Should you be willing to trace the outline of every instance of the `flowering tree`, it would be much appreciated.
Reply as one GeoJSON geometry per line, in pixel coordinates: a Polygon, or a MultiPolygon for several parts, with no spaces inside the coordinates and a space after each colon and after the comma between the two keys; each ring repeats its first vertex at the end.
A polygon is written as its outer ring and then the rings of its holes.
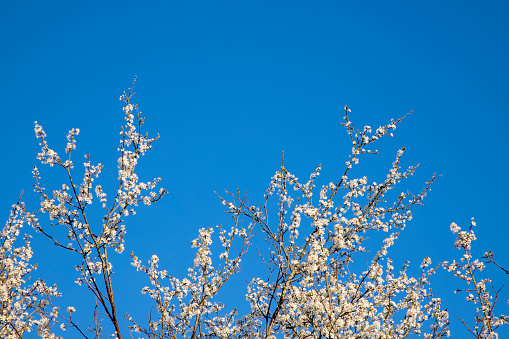
{"type": "MultiPolygon", "coordinates": [[[[441,265],[474,288],[467,289],[467,301],[479,305],[472,321],[460,319],[473,336],[479,338],[495,338],[498,327],[508,322],[508,317],[495,313],[498,292],[488,293],[489,279],[477,279],[476,273],[484,268],[484,263],[471,255],[474,221],[467,233],[453,223],[450,230],[457,235],[456,247],[464,252],[459,262],[444,262],[432,267],[430,258],[424,258],[417,278],[408,273],[409,262],[396,272],[388,251],[412,217],[411,207],[421,204],[436,176],[432,177],[420,193],[401,192],[391,200],[391,193],[400,182],[413,174],[416,167],[401,170],[400,162],[405,148],[399,150],[385,180],[380,183],[370,182],[367,177],[351,178],[351,171],[364,154],[378,154],[371,146],[384,136],[390,136],[404,117],[373,130],[367,125],[361,130],[354,129],[349,118],[350,109],[346,106],[344,127],[351,140],[352,148],[342,176],[317,190],[315,184],[321,165],[311,174],[309,180],[301,181],[283,165],[272,178],[262,206],[251,206],[245,196],[227,191],[221,200],[233,220],[228,228],[219,227],[217,234],[223,251],[214,257],[210,248],[214,238],[214,228],[200,229],[198,238],[190,244],[196,249],[196,256],[187,278],[179,279],[158,267],[159,258],[153,254],[147,266],[132,252],[132,266],[147,275],[150,285],[140,290],[155,302],[157,315],[150,314],[147,323],[116,307],[110,251],[122,254],[125,248],[126,217],[133,214],[139,203],[150,205],[158,201],[168,192],[164,189],[155,190],[160,178],[147,182],[141,182],[135,170],[139,160],[151,147],[156,138],[141,133],[143,119],[137,105],[131,103],[133,95],[132,89],[121,96],[126,123],[121,132],[118,163],[118,189],[108,197],[100,185],[94,183],[103,165],[92,165],[89,155],[85,163],[83,179],[77,182],[71,157],[79,130],[73,128],[67,136],[66,159],[61,158],[48,144],[44,130],[35,122],[36,137],[40,139],[41,151],[37,157],[43,164],[60,167],[69,179],[50,195],[45,192],[38,169],[34,167],[35,190],[41,198],[41,208],[35,213],[28,212],[21,200],[15,205],[2,234],[0,290],[1,302],[0,334],[7,338],[20,338],[35,327],[42,338],[54,338],[50,328],[59,321],[61,329],[71,328],[84,338],[97,338],[104,335],[102,321],[111,324],[113,338],[123,338],[127,330],[132,335],[156,338],[403,338],[418,334],[430,339],[449,336],[449,315],[442,305],[442,300],[431,293],[430,278],[441,265]],[[59,296],[55,287],[49,287],[39,280],[30,285],[26,275],[35,267],[28,264],[31,254],[28,237],[24,247],[14,248],[13,244],[25,221],[57,246],[76,256],[77,284],[83,285],[94,299],[93,326],[83,328],[71,318],[75,307],[67,307],[68,316],[52,305],[52,297],[59,296]],[[241,268],[241,262],[251,247],[256,248],[265,269],[254,273],[245,297],[251,309],[243,314],[236,309],[227,310],[218,294],[241,268]],[[63,238],[36,218],[37,213],[48,213],[51,225],[67,229],[63,238]],[[89,211],[93,199],[98,199],[104,211],[101,221],[94,220],[89,211]],[[372,234],[383,234],[378,248],[367,250],[365,240],[372,234]],[[132,323],[128,328],[121,328],[119,313],[132,323]],[[357,258],[370,257],[366,267],[359,266],[357,258]]],[[[484,257],[485,261],[498,265],[489,251],[484,257]]]]}

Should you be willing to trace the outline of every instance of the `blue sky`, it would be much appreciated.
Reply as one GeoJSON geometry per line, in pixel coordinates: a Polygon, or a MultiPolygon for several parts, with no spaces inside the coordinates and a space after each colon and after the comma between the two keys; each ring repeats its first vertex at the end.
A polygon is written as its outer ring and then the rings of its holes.
{"type": "MultiPolygon", "coordinates": [[[[170,192],[158,205],[143,207],[128,222],[127,253],[133,250],[145,261],[155,252],[169,271],[181,277],[193,259],[189,244],[200,228],[228,222],[214,191],[239,189],[257,203],[280,164],[283,150],[287,168],[302,179],[320,163],[324,166],[320,184],[335,180],[343,170],[350,146],[341,124],[344,104],[352,109],[351,119],[358,128],[368,124],[374,127],[414,111],[397,129],[394,138],[384,140],[378,145],[381,155],[362,160],[358,173],[377,180],[384,177],[399,147],[407,147],[403,165],[421,164],[416,174],[401,189],[419,190],[434,173],[442,175],[421,207],[414,208],[414,218],[390,254],[398,263],[408,259],[417,267],[425,255],[437,262],[458,257],[448,225],[453,221],[466,228],[472,216],[477,219],[475,255],[491,249],[503,264],[509,266],[507,207],[509,186],[508,99],[509,65],[508,23],[509,5],[503,1],[478,2],[474,1],[349,1],[181,1],[123,2],[1,1],[0,10],[1,71],[0,94],[3,122],[0,127],[2,188],[0,211],[4,219],[23,188],[28,206],[38,209],[38,198],[31,192],[33,164],[39,147],[32,128],[35,119],[45,128],[51,146],[62,153],[68,129],[81,128],[76,155],[91,153],[93,162],[104,164],[103,185],[116,179],[117,146],[123,115],[118,98],[138,75],[135,99],[146,117],[146,131],[162,136],[140,166],[140,176],[148,181],[158,175],[170,192]]],[[[63,292],[62,305],[72,304],[82,290],[67,281],[73,263],[42,238],[33,238],[40,274],[48,282],[57,283],[63,292]]],[[[119,269],[118,290],[125,293],[119,302],[126,312],[131,302],[150,308],[145,297],[130,297],[149,282],[129,268],[119,269]]],[[[451,294],[460,281],[447,282],[445,271],[439,273],[434,291],[445,300],[451,312],[461,312],[461,298],[451,294]]],[[[65,179],[59,171],[43,169],[43,181],[49,189],[61,185],[65,179]]],[[[495,288],[508,283],[508,277],[491,268],[495,288]]],[[[242,304],[243,285],[233,285],[234,303],[242,304]]],[[[456,322],[457,338],[464,331],[456,322]]],[[[500,308],[509,314],[507,305],[501,301],[500,308]]],[[[506,286],[502,293],[506,301],[509,293],[506,286]]]]}

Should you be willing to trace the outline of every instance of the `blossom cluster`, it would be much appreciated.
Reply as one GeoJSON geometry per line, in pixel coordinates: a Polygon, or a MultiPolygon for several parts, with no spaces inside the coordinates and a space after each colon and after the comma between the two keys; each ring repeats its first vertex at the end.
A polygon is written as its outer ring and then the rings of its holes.
{"type": "MultiPolygon", "coordinates": [[[[509,324],[509,317],[502,314],[497,315],[495,311],[495,306],[498,301],[498,291],[493,288],[494,292],[494,297],[488,288],[492,281],[488,278],[478,278],[478,272],[484,271],[485,265],[480,259],[473,259],[471,251],[472,243],[476,238],[473,228],[477,225],[473,217],[468,231],[463,231],[455,222],[450,225],[451,231],[457,236],[454,247],[463,252],[459,263],[454,260],[451,264],[447,261],[443,261],[443,267],[472,287],[467,289],[457,289],[456,292],[466,292],[466,302],[472,303],[476,306],[475,323],[470,327],[464,319],[461,320],[471,334],[477,338],[488,339],[498,338],[497,329],[504,324],[509,324]]],[[[487,253],[483,258],[491,258],[490,262],[494,262],[492,253],[487,253]]]]}
{"type": "Polygon", "coordinates": [[[19,200],[12,208],[7,222],[0,235],[0,337],[7,339],[17,339],[22,338],[24,334],[36,330],[40,338],[49,339],[57,338],[51,329],[58,321],[58,307],[53,307],[51,298],[60,296],[55,286],[48,286],[40,279],[31,283],[29,275],[37,267],[29,262],[33,255],[28,234],[25,237],[23,246],[15,247],[24,223],[31,223],[33,216],[27,213],[23,203],[19,200]]]}
{"type": "Polygon", "coordinates": [[[345,171],[340,180],[321,186],[318,203],[313,202],[314,183],[322,166],[312,173],[307,183],[302,183],[283,166],[273,178],[267,193],[263,216],[253,213],[253,209],[243,206],[240,212],[255,219],[265,234],[270,248],[265,259],[270,271],[267,279],[254,278],[248,288],[247,300],[251,303],[251,312],[238,320],[242,327],[239,337],[266,338],[280,333],[286,338],[339,338],[348,337],[371,338],[402,338],[412,334],[422,334],[428,338],[437,338],[448,335],[448,313],[441,308],[441,300],[430,293],[428,278],[436,271],[427,268],[431,263],[428,257],[423,260],[421,277],[417,278],[408,277],[406,263],[398,275],[394,274],[391,260],[387,256],[389,248],[398,237],[398,231],[388,234],[368,266],[359,273],[354,273],[352,264],[357,255],[368,252],[364,246],[365,233],[382,231],[402,230],[411,218],[410,207],[421,203],[434,177],[420,194],[401,193],[392,204],[386,204],[384,197],[388,191],[394,189],[396,184],[413,173],[415,166],[400,173],[400,160],[404,150],[399,151],[386,179],[382,184],[368,183],[367,177],[348,179],[349,171],[358,161],[359,153],[376,153],[366,147],[389,132],[400,120],[379,128],[371,135],[371,127],[365,127],[362,131],[353,129],[348,118],[349,109],[346,108],[346,129],[352,140],[353,148],[345,171]],[[279,206],[275,223],[269,223],[268,198],[275,194],[278,198],[279,206]],[[291,185],[300,196],[291,196],[290,189],[291,185]],[[422,327],[426,323],[430,323],[427,331],[422,327]]]}
{"type": "Polygon", "coordinates": [[[146,286],[142,290],[142,294],[147,294],[156,302],[159,318],[151,320],[147,328],[142,327],[135,319],[128,315],[128,319],[132,322],[131,331],[144,334],[149,338],[155,337],[164,338],[188,337],[195,338],[209,337],[228,338],[239,332],[240,328],[234,321],[235,310],[220,315],[225,306],[220,302],[212,301],[219,291],[232,276],[240,271],[241,258],[249,248],[252,228],[247,229],[234,226],[229,232],[219,227],[220,239],[223,251],[219,256],[219,264],[214,268],[210,247],[212,243],[213,228],[199,229],[199,237],[192,241],[191,245],[197,249],[193,267],[189,268],[188,277],[180,280],[168,274],[167,270],[158,270],[158,257],[154,254],[149,261],[149,266],[144,266],[139,258],[132,254],[132,265],[139,271],[145,272],[150,279],[151,287],[146,286]],[[240,246],[236,247],[233,242],[239,242],[240,246]],[[234,256],[234,247],[238,250],[234,256]]]}

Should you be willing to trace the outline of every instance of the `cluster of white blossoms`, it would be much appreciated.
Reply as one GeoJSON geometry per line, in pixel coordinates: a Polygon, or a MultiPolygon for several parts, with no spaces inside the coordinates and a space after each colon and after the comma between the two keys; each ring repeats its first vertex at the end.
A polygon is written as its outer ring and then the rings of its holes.
{"type": "Polygon", "coordinates": [[[57,323],[58,308],[52,306],[51,297],[60,296],[55,286],[48,286],[41,280],[30,282],[29,274],[36,270],[36,266],[29,263],[33,253],[30,246],[29,237],[25,236],[24,246],[16,247],[15,244],[23,224],[31,222],[31,215],[26,212],[24,204],[19,200],[12,208],[9,218],[0,236],[0,337],[7,339],[21,339],[25,333],[31,332],[35,329],[40,337],[47,339],[57,338],[52,331],[52,327],[57,323]]]}
{"type": "MultiPolygon", "coordinates": [[[[476,338],[497,338],[497,329],[509,321],[505,315],[495,315],[496,291],[494,300],[488,291],[489,279],[477,279],[475,273],[485,267],[483,261],[472,259],[470,249],[475,236],[471,227],[467,233],[452,223],[451,230],[458,236],[455,247],[465,252],[459,262],[445,262],[432,267],[430,258],[423,258],[418,276],[411,276],[408,261],[397,272],[388,253],[412,216],[411,207],[421,204],[436,176],[432,177],[421,192],[414,194],[408,191],[390,194],[400,182],[413,174],[417,166],[401,170],[401,161],[405,148],[398,151],[385,179],[380,183],[370,181],[366,176],[351,178],[351,171],[362,154],[378,154],[371,146],[380,138],[390,135],[404,117],[374,130],[369,126],[356,130],[349,119],[350,109],[345,106],[345,127],[353,145],[346,166],[337,180],[316,188],[315,182],[320,173],[321,165],[303,183],[283,165],[272,178],[262,204],[257,207],[249,204],[246,197],[226,191],[228,199],[220,198],[233,222],[229,227],[219,226],[216,239],[213,228],[202,228],[191,246],[196,249],[196,256],[186,278],[178,279],[167,270],[159,270],[159,257],[153,254],[146,267],[131,251],[132,266],[147,275],[150,284],[140,290],[155,302],[157,314],[149,313],[148,321],[136,319],[123,309],[131,337],[160,338],[338,338],[404,338],[412,336],[439,338],[450,336],[448,312],[442,307],[442,300],[431,293],[430,278],[441,265],[472,286],[467,292],[467,301],[478,305],[473,326],[469,327],[467,319],[462,321],[476,338]],[[253,277],[246,287],[246,309],[228,309],[222,301],[232,279],[241,269],[241,261],[253,277]],[[246,253],[254,243],[262,264],[252,263],[246,253]],[[213,256],[213,240],[218,239],[222,250],[213,256]]],[[[112,276],[114,272],[107,252],[124,252],[126,228],[123,218],[134,214],[139,202],[149,205],[158,201],[168,192],[164,189],[155,190],[159,177],[150,182],[141,182],[135,171],[138,162],[156,139],[141,133],[143,119],[137,105],[131,104],[132,90],[121,97],[126,124],[121,131],[118,164],[118,189],[107,195],[95,181],[103,168],[102,164],[92,165],[89,155],[85,156],[84,173],[80,183],[75,182],[71,154],[75,151],[78,128],[69,132],[65,149],[68,156],[64,162],[49,146],[43,128],[35,123],[36,138],[40,139],[41,151],[37,157],[42,163],[63,168],[67,181],[49,195],[41,185],[39,169],[34,168],[35,188],[41,199],[39,212],[48,214],[52,226],[67,228],[66,237],[43,225],[18,201],[2,234],[0,295],[1,301],[0,335],[9,339],[20,338],[35,327],[42,338],[54,338],[50,328],[61,318],[61,330],[72,329],[82,337],[103,337],[107,325],[112,337],[120,339],[126,329],[121,327],[115,302],[112,276]],[[67,307],[68,316],[53,308],[50,297],[58,295],[56,288],[49,288],[40,280],[28,286],[26,275],[34,268],[27,263],[32,253],[27,240],[24,247],[14,248],[13,243],[25,221],[59,246],[77,256],[77,283],[86,287],[96,301],[91,325],[84,328],[71,317],[77,310],[71,306],[67,307]],[[95,220],[88,208],[95,199],[105,212],[100,221],[95,220]]],[[[497,265],[490,251],[482,258],[497,265]]]]}
{"type": "Polygon", "coordinates": [[[193,267],[189,268],[188,277],[180,280],[169,275],[166,270],[158,271],[158,257],[154,254],[149,261],[150,267],[145,267],[137,257],[131,254],[133,260],[132,264],[138,270],[145,272],[150,279],[151,287],[146,286],[142,290],[142,294],[147,294],[156,302],[159,318],[150,321],[147,328],[143,327],[128,314],[127,318],[133,323],[130,329],[137,333],[143,333],[149,338],[202,338],[206,337],[229,338],[239,331],[239,326],[234,323],[235,309],[223,315],[218,314],[224,309],[223,303],[211,301],[232,275],[239,272],[241,258],[249,248],[252,228],[248,229],[238,227],[238,214],[234,216],[235,224],[228,233],[220,227],[220,238],[223,250],[219,257],[221,262],[215,268],[212,264],[211,249],[213,229],[200,229],[198,238],[192,241],[192,247],[198,248],[193,267]],[[234,243],[239,242],[239,246],[234,246],[234,243]],[[234,247],[238,250],[233,254],[234,247]]]}
{"type": "MultiPolygon", "coordinates": [[[[463,252],[460,262],[453,261],[452,264],[444,260],[443,267],[454,274],[458,278],[466,282],[472,288],[466,289],[459,289],[455,292],[466,292],[466,301],[476,305],[475,324],[469,326],[465,320],[461,319],[462,323],[467,327],[468,331],[477,338],[489,339],[498,338],[497,329],[504,324],[509,324],[509,317],[505,315],[495,313],[495,306],[498,301],[498,291],[494,289],[494,296],[490,293],[488,288],[491,283],[491,279],[487,278],[479,279],[476,273],[481,271],[485,268],[485,264],[478,259],[473,259],[471,252],[472,243],[476,239],[473,229],[476,225],[473,217],[468,231],[462,231],[460,227],[455,223],[451,224],[450,229],[457,237],[454,246],[458,249],[463,252]]],[[[488,262],[495,263],[492,252],[488,252],[483,256],[488,262]]],[[[508,270],[503,270],[508,274],[508,270]]]]}
{"type": "Polygon", "coordinates": [[[269,270],[267,279],[254,278],[248,288],[247,300],[251,303],[251,312],[239,319],[240,328],[237,336],[244,338],[266,338],[280,334],[287,338],[402,338],[412,334],[423,334],[427,338],[437,338],[448,335],[448,313],[441,309],[441,300],[432,296],[429,289],[429,278],[436,270],[426,268],[432,263],[428,258],[424,259],[420,278],[409,277],[406,272],[408,264],[396,276],[391,260],[387,257],[388,249],[398,237],[398,232],[389,233],[368,266],[359,273],[353,273],[354,257],[368,252],[364,247],[365,233],[379,231],[388,232],[393,229],[404,229],[406,222],[411,219],[410,207],[420,203],[426,194],[434,177],[420,194],[402,193],[391,205],[385,202],[385,195],[402,179],[411,175],[416,168],[412,167],[401,173],[399,163],[404,150],[399,151],[387,178],[382,184],[368,183],[367,177],[348,180],[349,171],[358,161],[359,153],[377,153],[366,147],[383,136],[401,120],[379,128],[373,136],[369,127],[355,131],[348,119],[348,107],[345,127],[352,140],[353,148],[345,171],[339,181],[322,186],[317,204],[313,199],[314,182],[320,171],[320,165],[304,185],[283,166],[273,178],[266,196],[263,215],[253,213],[253,209],[243,205],[234,211],[254,219],[263,231],[269,248],[264,259],[269,270]],[[269,222],[268,198],[277,193],[279,207],[275,221],[269,222]],[[299,196],[293,196],[288,192],[291,185],[299,196]],[[426,329],[422,328],[425,323],[429,324],[426,329]]]}

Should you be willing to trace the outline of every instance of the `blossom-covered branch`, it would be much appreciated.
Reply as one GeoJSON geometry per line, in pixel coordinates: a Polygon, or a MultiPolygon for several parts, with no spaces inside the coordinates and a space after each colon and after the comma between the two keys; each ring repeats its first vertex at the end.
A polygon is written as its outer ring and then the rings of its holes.
{"type": "Polygon", "coordinates": [[[0,235],[0,337],[7,339],[21,339],[25,334],[35,329],[40,337],[46,339],[56,338],[51,328],[58,322],[58,308],[52,306],[51,298],[60,296],[55,286],[48,286],[40,279],[30,283],[29,274],[35,271],[36,266],[29,263],[33,253],[30,245],[29,236],[25,234],[23,246],[16,247],[16,241],[20,235],[21,230],[24,224],[33,222],[34,218],[31,214],[27,212],[21,199],[13,206],[7,222],[0,235]]]}
{"type": "MultiPolygon", "coordinates": [[[[76,148],[75,137],[79,135],[80,129],[71,129],[67,137],[68,141],[65,151],[69,156],[65,161],[50,147],[43,129],[36,121],[35,126],[36,137],[40,139],[41,151],[37,157],[43,164],[61,167],[64,171],[68,180],[58,190],[54,190],[51,196],[47,194],[40,181],[39,170],[35,166],[33,172],[35,180],[34,189],[41,197],[41,207],[39,212],[48,213],[53,226],[59,225],[67,228],[67,237],[61,240],[34,218],[33,225],[37,231],[48,237],[59,247],[75,253],[82,262],[74,267],[80,274],[75,283],[85,285],[94,296],[101,311],[113,325],[116,337],[121,338],[121,334],[114,296],[111,261],[108,256],[108,248],[120,253],[124,252],[126,227],[123,218],[135,214],[134,208],[141,202],[148,205],[158,201],[168,192],[164,189],[154,190],[160,178],[147,182],[140,181],[135,170],[139,160],[152,146],[153,142],[159,137],[149,139],[147,134],[141,134],[143,119],[137,105],[130,103],[134,93],[132,89],[128,93],[124,93],[120,98],[124,105],[123,109],[126,123],[120,133],[121,137],[119,149],[118,170],[119,187],[108,205],[107,195],[103,190],[102,186],[94,183],[103,168],[102,164],[92,165],[90,155],[85,156],[83,180],[78,185],[73,174],[74,164],[70,156],[76,148]],[[94,193],[105,212],[102,220],[91,220],[87,208],[93,203],[94,193]]],[[[97,319],[99,312],[96,306],[93,317],[97,319]]]]}
{"type": "MultiPolygon", "coordinates": [[[[469,326],[465,320],[460,318],[461,321],[471,334],[480,339],[489,339],[498,338],[497,330],[501,325],[509,323],[509,317],[505,315],[496,315],[495,310],[495,306],[499,300],[498,296],[500,290],[496,290],[492,285],[494,298],[488,289],[488,285],[492,282],[490,278],[478,279],[478,272],[482,271],[485,267],[484,263],[478,259],[472,260],[471,247],[476,238],[473,228],[477,225],[473,217],[468,231],[462,231],[460,227],[455,223],[451,224],[450,229],[457,237],[454,246],[463,253],[459,262],[454,261],[450,264],[447,260],[443,264],[444,268],[453,273],[458,278],[466,282],[467,286],[471,284],[472,288],[466,289],[457,289],[456,292],[467,292],[466,301],[476,305],[475,322],[474,326],[469,326]]],[[[493,255],[485,255],[488,260],[493,262],[493,255]]]]}

